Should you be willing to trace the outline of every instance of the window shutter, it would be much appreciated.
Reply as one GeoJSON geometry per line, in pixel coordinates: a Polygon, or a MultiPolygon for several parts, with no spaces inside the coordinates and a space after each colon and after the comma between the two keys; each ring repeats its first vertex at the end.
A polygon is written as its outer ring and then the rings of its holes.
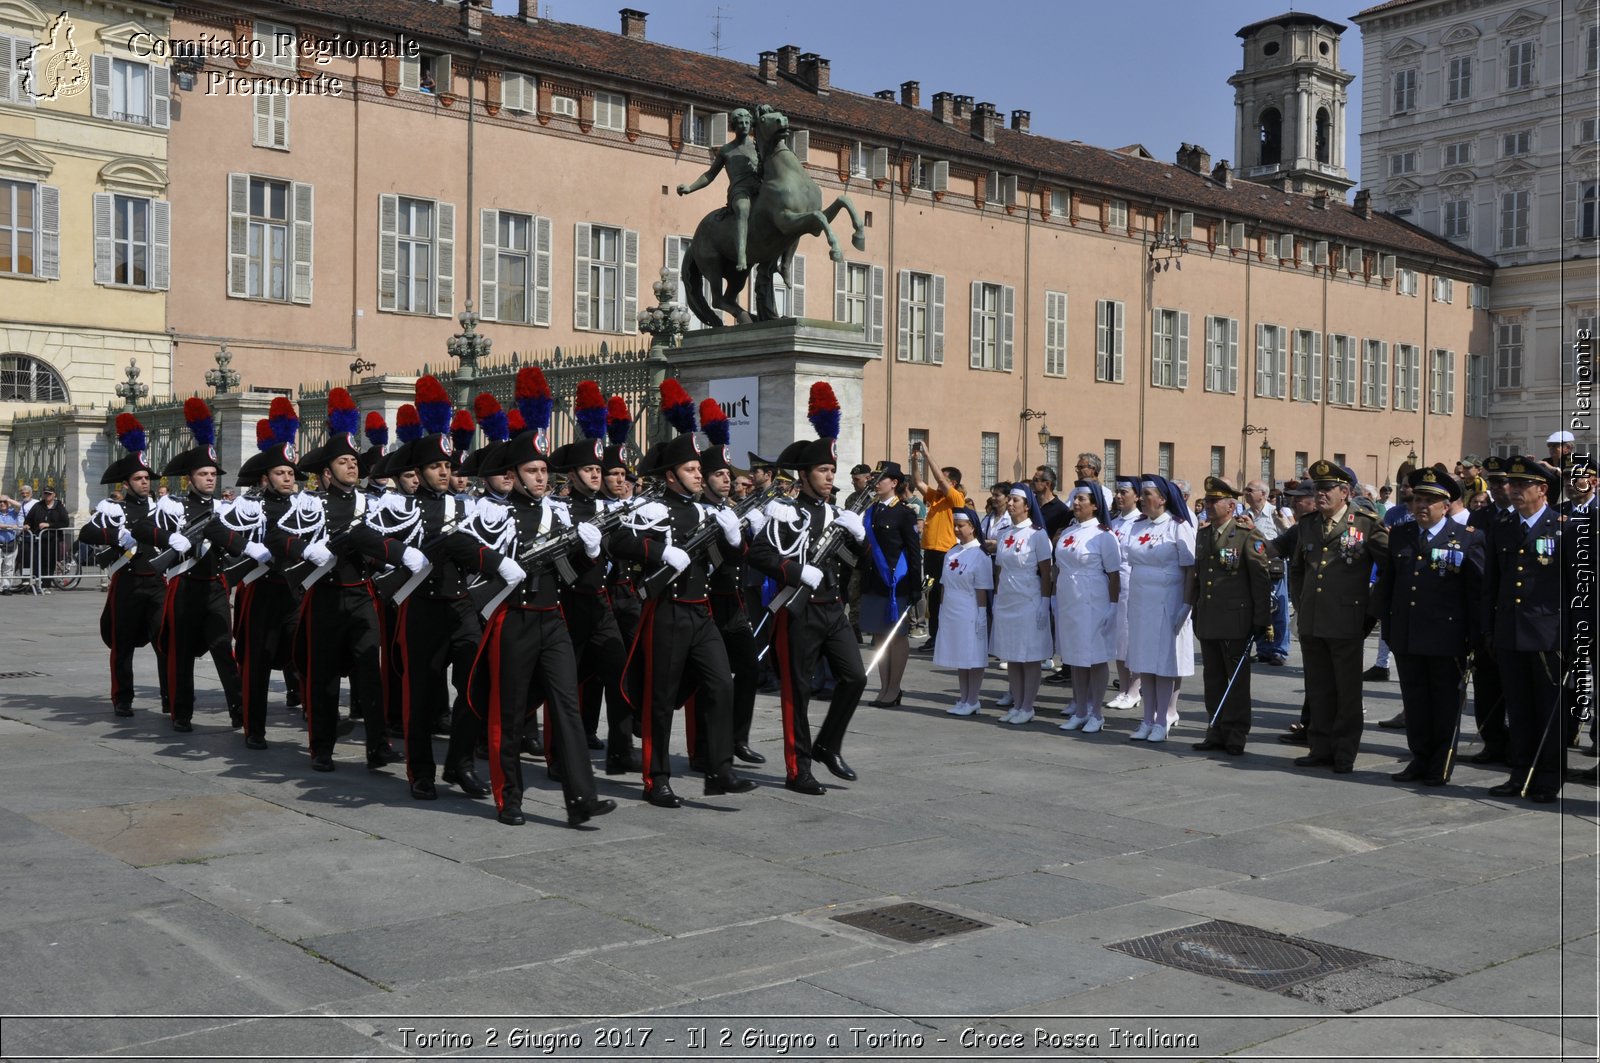
{"type": "Polygon", "coordinates": [[[930,190],[934,192],[943,193],[948,192],[949,162],[941,160],[933,163],[931,171],[930,190]]]}
{"type": "Polygon", "coordinates": [[[150,254],[149,287],[154,290],[169,290],[171,267],[170,240],[170,227],[171,213],[169,201],[151,200],[149,204],[150,232],[150,254]]]}
{"type": "Polygon", "coordinates": [[[1581,239],[1582,235],[1578,222],[1578,214],[1577,205],[1582,186],[1581,183],[1567,183],[1563,189],[1563,218],[1562,231],[1566,232],[1570,239],[1581,239]]]}
{"type": "Polygon", "coordinates": [[[253,146],[272,147],[272,101],[277,97],[264,95],[253,96],[253,146]]]}
{"type": "Polygon", "coordinates": [[[1356,340],[1352,337],[1346,340],[1345,360],[1344,404],[1352,406],[1356,404],[1357,349],[1356,340]]]}
{"type": "Polygon", "coordinates": [[[574,329],[585,330],[591,329],[590,304],[590,266],[591,226],[587,223],[577,223],[575,227],[574,259],[575,263],[574,290],[574,329]]]}
{"type": "Polygon", "coordinates": [[[1222,320],[1208,315],[1205,320],[1205,350],[1206,354],[1204,383],[1205,391],[1222,392],[1225,356],[1221,349],[1222,320]]]}
{"type": "Polygon", "coordinates": [[[1016,175],[1003,175],[1000,182],[1000,203],[1005,206],[1015,206],[1018,200],[1018,179],[1016,175]]]}
{"type": "Polygon", "coordinates": [[[1112,381],[1123,382],[1124,378],[1125,305],[1120,300],[1112,303],[1114,310],[1114,327],[1112,337],[1112,381]]]}
{"type": "Polygon", "coordinates": [[[636,230],[623,230],[622,295],[622,332],[631,335],[638,332],[638,307],[639,295],[638,270],[640,233],[636,230]]]}
{"type": "Polygon", "coordinates": [[[981,339],[982,331],[982,283],[974,281],[970,286],[970,321],[969,344],[970,348],[969,363],[970,368],[983,368],[983,356],[981,339]]]}
{"type": "Polygon", "coordinates": [[[37,277],[49,280],[59,279],[60,210],[59,203],[60,197],[59,188],[41,185],[39,189],[40,213],[39,236],[39,253],[37,263],[37,277]]]}
{"type": "Polygon", "coordinates": [[[1275,379],[1276,383],[1275,397],[1283,398],[1288,395],[1287,380],[1288,360],[1285,342],[1286,338],[1285,332],[1280,330],[1277,334],[1274,349],[1275,379]]]}
{"type": "Polygon", "coordinates": [[[480,208],[480,287],[478,311],[481,319],[488,321],[497,320],[498,302],[497,270],[498,264],[498,210],[491,208],[480,208]]]}
{"type": "Polygon", "coordinates": [[[897,349],[897,361],[907,361],[911,358],[909,345],[910,335],[910,272],[902,269],[898,274],[897,349]]]}
{"type": "Polygon", "coordinates": [[[809,131],[804,130],[790,132],[790,144],[791,150],[798,160],[803,164],[808,161],[809,149],[809,131]]]}
{"type": "Polygon", "coordinates": [[[434,92],[441,95],[453,95],[452,61],[450,55],[439,55],[434,57],[433,64],[434,92]]]}
{"type": "Polygon", "coordinates": [[[1323,362],[1322,333],[1313,331],[1310,335],[1311,347],[1311,385],[1310,398],[1313,403],[1319,403],[1322,397],[1323,381],[1323,362]]]}
{"type": "Polygon", "coordinates": [[[1257,324],[1257,370],[1256,393],[1258,397],[1271,397],[1273,374],[1271,353],[1268,344],[1268,326],[1257,324]]]}
{"type": "Polygon", "coordinates": [[[1227,319],[1226,353],[1226,391],[1231,394],[1237,393],[1238,389],[1239,341],[1239,322],[1235,319],[1227,319]]]}
{"type": "Polygon", "coordinates": [[[867,342],[881,348],[884,340],[885,292],[885,271],[883,266],[871,266],[869,282],[869,306],[867,336],[867,342]]]}
{"type": "Polygon", "coordinates": [[[290,99],[287,94],[278,94],[268,98],[272,101],[269,146],[285,149],[289,148],[289,121],[290,99]]]}
{"type": "Polygon", "coordinates": [[[1453,415],[1455,408],[1456,374],[1456,357],[1454,351],[1445,351],[1445,380],[1444,413],[1453,415]]]}
{"type": "Polygon", "coordinates": [[[312,301],[313,281],[314,196],[312,184],[295,181],[291,186],[292,224],[292,281],[291,300],[297,304],[310,305],[312,301]]]}
{"type": "Polygon", "coordinates": [[[549,218],[540,216],[534,219],[534,299],[532,324],[549,326],[551,322],[552,290],[552,223],[549,218]]]}
{"type": "Polygon", "coordinates": [[[453,313],[454,297],[454,243],[455,239],[454,216],[454,205],[439,201],[436,205],[437,217],[434,242],[436,265],[436,291],[435,314],[441,316],[449,316],[453,313]]]}
{"type": "Polygon", "coordinates": [[[946,279],[943,275],[933,275],[931,289],[932,306],[930,307],[931,329],[931,359],[936,364],[942,365],[944,360],[946,279]]]}
{"type": "Polygon", "coordinates": [[[416,57],[403,57],[399,59],[400,69],[400,79],[399,86],[402,90],[415,91],[420,90],[420,60],[416,57]]]}
{"type": "Polygon", "coordinates": [[[15,45],[21,40],[0,34],[0,102],[11,102],[25,94],[21,88],[18,66],[19,60],[15,51],[15,45]]]}
{"type": "MultiPolygon", "coordinates": [[[[248,290],[249,178],[246,174],[230,173],[228,177],[228,296],[233,297],[248,297],[248,290]]],[[[99,281],[99,253],[97,248],[97,283],[108,283],[99,281]]],[[[110,253],[108,246],[107,259],[109,264],[110,253]]]]}
{"type": "Polygon", "coordinates": [[[1107,320],[1108,300],[1097,300],[1095,311],[1096,335],[1096,379],[1103,380],[1110,380],[1110,336],[1107,320]]]}
{"type": "Polygon", "coordinates": [[[379,309],[392,311],[397,308],[397,263],[398,195],[384,194],[380,196],[379,226],[380,244],[379,254],[378,303],[379,309]]]}
{"type": "Polygon", "coordinates": [[[109,285],[115,282],[113,238],[113,218],[114,196],[107,193],[96,193],[93,198],[94,248],[94,279],[96,284],[109,285]]]}
{"type": "Polygon", "coordinates": [[[717,154],[728,140],[729,116],[727,112],[718,112],[710,117],[708,125],[709,133],[709,146],[713,155],[717,154]]]}
{"type": "Polygon", "coordinates": [[[1015,303],[1015,288],[1009,285],[1003,286],[1002,301],[1000,368],[1010,372],[1013,368],[1014,348],[1015,303]]]}
{"type": "Polygon", "coordinates": [[[1180,311],[1178,315],[1178,328],[1176,358],[1176,386],[1180,389],[1187,389],[1189,380],[1189,333],[1190,317],[1189,313],[1180,311]]]}
{"type": "Polygon", "coordinates": [[[848,321],[847,289],[848,285],[848,266],[843,262],[835,262],[834,270],[835,292],[834,321],[842,323],[848,321]]]}
{"type": "Polygon", "coordinates": [[[170,128],[170,91],[171,73],[168,66],[156,64],[150,67],[150,78],[151,94],[150,107],[151,123],[154,128],[165,129],[170,128]]]}
{"type": "Polygon", "coordinates": [[[110,55],[98,54],[91,57],[92,116],[99,118],[109,118],[111,114],[111,81],[112,61],[110,55]]]}
{"type": "Polygon", "coordinates": [[[888,176],[888,148],[874,148],[868,154],[868,178],[875,181],[887,180],[888,176]]]}
{"type": "Polygon", "coordinates": [[[1387,341],[1380,341],[1376,378],[1377,406],[1381,408],[1387,408],[1389,401],[1389,345],[1387,341]]]}

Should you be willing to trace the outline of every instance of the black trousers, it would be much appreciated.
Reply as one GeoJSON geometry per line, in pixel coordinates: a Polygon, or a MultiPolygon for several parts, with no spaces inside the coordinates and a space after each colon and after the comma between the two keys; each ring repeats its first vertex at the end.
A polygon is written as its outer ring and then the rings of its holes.
{"type": "MultiPolygon", "coordinates": [[[[125,708],[132,706],[134,695],[132,658],[136,648],[158,643],[163,613],[166,586],[160,574],[137,575],[125,567],[112,576],[101,620],[102,637],[110,652],[111,699],[114,707],[125,708]]],[[[169,711],[168,676],[158,659],[158,681],[163,712],[169,711]]]]}
{"type": "Polygon", "coordinates": [[[759,680],[758,647],[741,596],[713,593],[711,600],[713,616],[723,640],[733,678],[731,718],[735,745],[748,745],[753,721],[754,706],[759,680]]]}
{"type": "Polygon", "coordinates": [[[578,707],[576,659],[566,624],[558,609],[505,608],[498,611],[487,627],[474,666],[470,705],[486,724],[490,783],[498,811],[520,810],[525,791],[520,753],[524,736],[537,724],[536,714],[541,703],[545,706],[546,753],[559,768],[566,803],[595,798],[595,784],[578,707]]]}
{"type": "Polygon", "coordinates": [[[1250,638],[1246,636],[1234,639],[1200,639],[1206,711],[1216,715],[1216,725],[1208,725],[1205,739],[1228,746],[1242,746],[1246,743],[1251,726],[1251,667],[1249,659],[1250,638]],[[1230,692],[1228,688],[1236,667],[1240,670],[1230,692]],[[1225,691],[1229,691],[1225,701],[1223,697],[1225,691]]]}
{"type": "Polygon", "coordinates": [[[721,775],[729,769],[732,756],[731,706],[732,682],[726,651],[707,602],[660,599],[647,603],[641,617],[640,648],[644,655],[642,688],[647,701],[641,714],[645,787],[647,794],[670,778],[669,749],[673,712],[686,697],[693,697],[704,724],[707,772],[721,775]]]}
{"type": "MultiPolygon", "coordinates": [[[[632,656],[638,634],[643,604],[637,596],[631,581],[624,581],[610,586],[612,614],[617,624],[626,660],[632,656]]],[[[625,702],[628,707],[632,737],[639,737],[640,725],[637,708],[643,704],[644,696],[641,686],[642,668],[625,667],[620,680],[625,702]]]]}
{"type": "Polygon", "coordinates": [[[946,551],[927,549],[923,550],[923,573],[933,576],[933,584],[928,593],[926,607],[929,644],[935,643],[937,634],[939,609],[942,603],[942,578],[946,551]]]}
{"type": "Polygon", "coordinates": [[[1476,654],[1473,679],[1474,694],[1473,705],[1475,725],[1484,745],[1484,752],[1504,757],[1508,744],[1505,701],[1499,666],[1494,651],[1483,651],[1476,654]]]}
{"type": "Polygon", "coordinates": [[[1364,638],[1335,639],[1303,637],[1301,641],[1306,689],[1310,704],[1308,732],[1311,756],[1330,760],[1337,766],[1352,765],[1357,754],[1363,726],[1361,677],[1364,638]]]}
{"type": "Polygon", "coordinates": [[[1555,793],[1560,790],[1564,775],[1566,754],[1559,687],[1562,664],[1554,652],[1516,651],[1497,649],[1495,654],[1503,679],[1508,731],[1507,758],[1511,781],[1520,787],[1527,779],[1529,792],[1555,793]]]}
{"type": "Polygon", "coordinates": [[[376,604],[380,626],[380,660],[386,721],[390,732],[404,735],[404,682],[402,666],[402,655],[399,644],[399,608],[381,597],[376,604]]]}
{"type": "Polygon", "coordinates": [[[577,591],[565,596],[563,608],[576,660],[578,691],[583,727],[586,735],[598,734],[602,696],[607,716],[607,756],[628,757],[632,746],[631,711],[622,694],[626,648],[607,592],[597,592],[577,591]]]}
{"type": "Polygon", "coordinates": [[[235,652],[240,675],[244,729],[247,737],[264,738],[269,680],[272,669],[283,669],[290,686],[297,685],[290,653],[298,612],[290,588],[282,578],[264,576],[252,583],[241,587],[236,593],[234,630],[235,652]]]}
{"type": "Polygon", "coordinates": [[[403,711],[408,782],[434,781],[436,770],[431,737],[436,723],[451,704],[446,672],[457,682],[456,711],[452,715],[444,766],[448,770],[471,769],[481,722],[466,708],[466,687],[481,637],[481,625],[470,598],[429,598],[412,595],[398,607],[398,623],[402,662],[403,711]]]}
{"type": "Polygon", "coordinates": [[[300,674],[312,756],[331,755],[336,741],[339,718],[339,688],[341,676],[349,676],[351,704],[365,724],[367,749],[376,749],[388,744],[383,727],[382,685],[376,598],[369,581],[343,586],[324,579],[307,590],[302,598],[295,635],[295,662],[300,674]]]}
{"type": "Polygon", "coordinates": [[[1411,769],[1422,772],[1428,778],[1443,777],[1462,711],[1463,679],[1466,664],[1465,657],[1433,656],[1396,653],[1394,657],[1399,673],[1399,683],[1404,713],[1407,744],[1411,754],[1411,769]]]}
{"type": "Polygon", "coordinates": [[[174,721],[190,722],[194,712],[194,670],[196,658],[207,653],[211,656],[230,709],[237,709],[241,702],[240,676],[233,656],[231,622],[226,584],[220,577],[210,578],[181,576],[168,584],[164,608],[161,646],[163,667],[166,672],[170,714],[174,721]]]}
{"type": "Polygon", "coordinates": [[[833,752],[840,752],[844,736],[867,681],[859,649],[840,600],[822,601],[813,598],[797,616],[785,608],[778,611],[772,622],[783,718],[786,778],[792,781],[810,776],[814,748],[809,719],[811,680],[820,659],[827,662],[834,677],[834,694],[814,742],[833,752]]]}

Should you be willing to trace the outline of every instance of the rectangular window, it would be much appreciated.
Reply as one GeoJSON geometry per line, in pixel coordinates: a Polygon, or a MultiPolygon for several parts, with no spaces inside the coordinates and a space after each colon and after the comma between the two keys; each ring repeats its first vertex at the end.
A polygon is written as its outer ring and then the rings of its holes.
{"type": "Polygon", "coordinates": [[[399,197],[397,227],[397,311],[417,313],[433,313],[432,287],[433,271],[434,205],[433,201],[399,197]]]}
{"type": "Polygon", "coordinates": [[[1225,476],[1225,447],[1219,446],[1211,446],[1210,475],[1221,478],[1225,476]]]}
{"type": "Polygon", "coordinates": [[[1372,409],[1385,409],[1388,404],[1389,368],[1389,344],[1384,340],[1368,339],[1364,344],[1362,367],[1362,407],[1372,409]]]}
{"type": "Polygon", "coordinates": [[[1577,145],[1585,145],[1595,143],[1600,140],[1600,119],[1589,117],[1580,120],[1578,127],[1577,145]]]}
{"type": "Polygon", "coordinates": [[[1447,67],[1447,100],[1452,102],[1470,99],[1471,93],[1473,60],[1471,56],[1458,56],[1449,60],[1447,67]]]}
{"type": "Polygon", "coordinates": [[[0,274],[31,276],[36,275],[36,255],[38,186],[32,183],[0,179],[0,274]]]}
{"type": "Polygon", "coordinates": [[[1468,199],[1445,200],[1442,211],[1442,236],[1453,239],[1466,239],[1470,237],[1470,212],[1471,204],[1468,199]]]}
{"type": "Polygon", "coordinates": [[[553,115],[571,118],[576,118],[578,114],[578,103],[574,97],[556,94],[551,96],[551,111],[553,115]]]}
{"type": "Polygon", "coordinates": [[[1157,308],[1153,312],[1152,355],[1152,384],[1157,387],[1186,388],[1188,383],[1188,365],[1189,313],[1181,311],[1157,308]]]}
{"type": "Polygon", "coordinates": [[[1328,380],[1328,403],[1344,406],[1354,406],[1356,402],[1357,358],[1357,343],[1354,336],[1331,334],[1328,338],[1329,347],[1328,380]]]}
{"type": "Polygon", "coordinates": [[[403,88],[411,88],[422,93],[435,94],[451,94],[453,82],[451,56],[444,54],[423,54],[412,60],[402,59],[401,75],[403,88]],[[414,66],[416,85],[408,85],[407,66],[414,66]]]}
{"type": "Polygon", "coordinates": [[[1044,447],[1044,464],[1060,472],[1062,468],[1061,460],[1062,450],[1062,439],[1058,436],[1051,436],[1046,439],[1044,447]]]}
{"type": "Polygon", "coordinates": [[[843,304],[844,312],[836,318],[842,323],[865,327],[867,319],[870,278],[870,270],[867,264],[850,263],[846,267],[844,276],[845,282],[843,289],[843,304]]]}
{"type": "Polygon", "coordinates": [[[1050,209],[1052,217],[1064,221],[1070,216],[1071,194],[1069,190],[1061,189],[1053,189],[1050,195],[1050,209]]]}
{"type": "MultiPolygon", "coordinates": [[[[229,297],[274,300],[308,304],[312,301],[313,199],[311,184],[236,173],[228,174],[228,252],[227,293],[229,297]]],[[[114,284],[112,197],[96,197],[96,283],[114,284]]],[[[168,269],[165,243],[169,217],[164,203],[153,202],[151,216],[152,286],[161,287],[168,269]]]]}
{"type": "Polygon", "coordinates": [[[1285,398],[1287,379],[1287,340],[1286,331],[1282,326],[1263,324],[1257,326],[1256,397],[1285,398]]]}
{"type": "Polygon", "coordinates": [[[1448,415],[1453,414],[1455,402],[1456,356],[1454,351],[1442,349],[1435,349],[1430,354],[1429,401],[1429,412],[1433,414],[1448,415]]]}
{"type": "Polygon", "coordinates": [[[1443,165],[1448,167],[1469,165],[1472,160],[1473,141],[1468,140],[1445,144],[1442,153],[1443,165]]]}
{"type": "Polygon", "coordinates": [[[1531,149],[1532,130],[1524,130],[1517,132],[1509,133],[1502,135],[1502,157],[1513,157],[1529,154],[1531,149]]]}
{"type": "Polygon", "coordinates": [[[1589,181],[1580,184],[1578,190],[1577,238],[1591,240],[1600,238],[1600,183],[1589,181]]]}
{"type": "Polygon", "coordinates": [[[1306,476],[1309,460],[1308,452],[1295,452],[1294,459],[1295,478],[1302,478],[1306,476]]]}
{"type": "Polygon", "coordinates": [[[1293,332],[1292,341],[1293,363],[1292,369],[1293,385],[1292,399],[1296,401],[1317,403],[1321,401],[1322,379],[1322,355],[1321,332],[1300,329],[1293,332]]]}
{"type": "Polygon", "coordinates": [[[1126,230],[1128,225],[1128,212],[1127,201],[1122,199],[1111,199],[1108,205],[1108,224],[1111,229],[1126,230]]]}
{"type": "Polygon", "coordinates": [[[999,481],[999,433],[985,432],[981,434],[980,483],[985,489],[999,481]]]}
{"type": "Polygon", "coordinates": [[[148,64],[113,57],[111,61],[111,116],[113,120],[145,125],[150,123],[150,68],[148,64]]]}
{"type": "Polygon", "coordinates": [[[1531,192],[1527,189],[1504,192],[1500,198],[1500,248],[1505,249],[1515,249],[1525,247],[1528,239],[1528,217],[1531,192]]]}
{"type": "Polygon", "coordinates": [[[1397,176],[1416,172],[1418,167],[1417,152],[1413,151],[1390,154],[1389,159],[1389,170],[1390,176],[1397,176]]]}
{"type": "Polygon", "coordinates": [[[1063,377],[1067,372],[1067,337],[1068,295],[1062,292],[1047,291],[1045,311],[1045,375],[1063,377]]]}
{"type": "Polygon", "coordinates": [[[1238,391],[1238,323],[1236,319],[1208,316],[1206,320],[1205,391],[1234,394],[1238,391]]]}
{"type": "Polygon", "coordinates": [[[866,177],[868,173],[867,150],[862,141],[854,141],[850,147],[849,165],[851,177],[866,177]]]}
{"type": "MultiPolygon", "coordinates": [[[[290,98],[285,92],[263,92],[253,96],[253,146],[285,150],[289,149],[289,120],[290,98]]],[[[271,82],[259,81],[257,85],[271,85],[271,82]]]]}
{"type": "Polygon", "coordinates": [[[621,312],[621,250],[622,234],[620,229],[595,225],[590,228],[589,265],[589,296],[591,329],[612,332],[619,331],[621,312]]]}
{"type": "Polygon", "coordinates": [[[1101,482],[1105,484],[1114,484],[1118,473],[1120,452],[1120,440],[1112,439],[1105,439],[1103,445],[1103,464],[1101,482]]]}
{"type": "Polygon", "coordinates": [[[1395,353],[1394,409],[1415,412],[1418,408],[1420,384],[1420,349],[1414,345],[1404,344],[1396,344],[1395,353]]]}
{"type": "Polygon", "coordinates": [[[898,277],[898,337],[897,356],[899,360],[935,364],[944,364],[945,277],[941,275],[902,270],[898,277]]]}
{"type": "Polygon", "coordinates": [[[1262,446],[1260,454],[1260,477],[1267,485],[1275,485],[1275,449],[1262,446]]]}
{"type": "Polygon", "coordinates": [[[1392,113],[1397,114],[1408,112],[1415,109],[1418,77],[1417,69],[1406,69],[1395,72],[1392,79],[1392,113]]]}
{"type": "Polygon", "coordinates": [[[1171,479],[1173,473],[1175,462],[1175,445],[1170,442],[1159,442],[1158,448],[1157,475],[1171,479]]]}
{"type": "Polygon", "coordinates": [[[1535,70],[1535,42],[1531,39],[1511,43],[1507,49],[1507,89],[1518,89],[1530,87],[1534,84],[1535,70]]]}
{"type": "Polygon", "coordinates": [[[1497,390],[1518,389],[1523,386],[1523,326],[1520,321],[1502,320],[1496,324],[1495,385],[1497,390]]]}
{"type": "Polygon", "coordinates": [[[501,86],[502,110],[513,113],[531,113],[537,109],[537,87],[535,79],[525,73],[509,72],[502,75],[501,86]]]}
{"type": "Polygon", "coordinates": [[[1111,300],[1098,300],[1096,304],[1096,381],[1123,383],[1124,373],[1124,333],[1125,307],[1123,302],[1111,300]]]}
{"type": "Polygon", "coordinates": [[[1001,296],[1000,285],[975,283],[972,290],[972,305],[971,368],[994,369],[999,367],[1001,296]]]}
{"type": "Polygon", "coordinates": [[[623,131],[626,127],[626,97],[620,94],[596,91],[594,95],[594,124],[596,128],[617,131],[623,131]]]}
{"type": "Polygon", "coordinates": [[[1449,303],[1453,302],[1453,279],[1435,276],[1432,283],[1432,298],[1434,302],[1449,303]]]}
{"type": "Polygon", "coordinates": [[[294,27],[257,18],[253,25],[254,47],[252,53],[252,61],[280,69],[291,70],[295,68],[298,54],[297,35],[294,27]]]}
{"type": "Polygon", "coordinates": [[[1397,295],[1414,297],[1417,293],[1417,275],[1415,271],[1410,269],[1397,269],[1396,274],[1396,282],[1395,289],[1397,295]]]}
{"type": "Polygon", "coordinates": [[[118,195],[113,197],[113,283],[120,286],[148,287],[150,255],[149,212],[150,202],[145,199],[118,195]]]}
{"type": "Polygon", "coordinates": [[[1584,30],[1582,38],[1583,60],[1583,73],[1592,74],[1600,71],[1600,26],[1590,25],[1584,30]]]}
{"type": "Polygon", "coordinates": [[[573,327],[578,330],[618,332],[630,336],[638,331],[638,297],[639,234],[636,230],[579,222],[574,225],[574,254],[573,327]]]}
{"type": "Polygon", "coordinates": [[[1488,417],[1489,370],[1488,359],[1485,355],[1469,353],[1467,357],[1467,416],[1476,417],[1488,417]]]}
{"type": "Polygon", "coordinates": [[[526,323],[529,318],[531,288],[533,279],[532,260],[533,217],[501,210],[498,214],[495,250],[496,282],[496,321],[526,323]]]}

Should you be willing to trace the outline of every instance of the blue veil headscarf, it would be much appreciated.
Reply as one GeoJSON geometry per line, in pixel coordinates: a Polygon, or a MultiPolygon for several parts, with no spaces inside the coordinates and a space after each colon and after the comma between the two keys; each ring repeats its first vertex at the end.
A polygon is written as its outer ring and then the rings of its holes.
{"type": "Polygon", "coordinates": [[[1046,531],[1045,523],[1035,495],[1030,486],[1020,481],[1013,485],[1009,493],[1012,496],[1021,496],[1027,501],[1030,519],[1035,529],[1041,531],[1046,531]]]}
{"type": "Polygon", "coordinates": [[[1167,511],[1175,521],[1187,524],[1192,522],[1189,510],[1176,486],[1170,480],[1158,475],[1146,474],[1141,477],[1141,484],[1151,484],[1157,487],[1164,499],[1167,511]]]}
{"type": "Polygon", "coordinates": [[[1111,517],[1109,497],[1103,485],[1093,481],[1077,480],[1067,499],[1069,507],[1074,496],[1083,494],[1089,497],[1094,508],[1095,523],[1103,527],[1108,526],[1111,517]]]}

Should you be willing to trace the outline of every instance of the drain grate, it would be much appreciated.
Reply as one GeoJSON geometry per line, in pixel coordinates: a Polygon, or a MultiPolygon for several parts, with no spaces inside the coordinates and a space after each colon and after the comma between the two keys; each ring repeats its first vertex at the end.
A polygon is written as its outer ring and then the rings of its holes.
{"type": "Polygon", "coordinates": [[[886,906],[832,917],[836,921],[905,943],[917,943],[986,928],[989,924],[915,902],[886,906]]]}
{"type": "Polygon", "coordinates": [[[0,672],[0,680],[47,677],[47,673],[35,671],[12,671],[8,672],[0,672]]]}
{"type": "Polygon", "coordinates": [[[1146,960],[1263,989],[1278,991],[1333,973],[1382,959],[1373,955],[1225,921],[1214,921],[1113,944],[1106,947],[1146,960]]]}

